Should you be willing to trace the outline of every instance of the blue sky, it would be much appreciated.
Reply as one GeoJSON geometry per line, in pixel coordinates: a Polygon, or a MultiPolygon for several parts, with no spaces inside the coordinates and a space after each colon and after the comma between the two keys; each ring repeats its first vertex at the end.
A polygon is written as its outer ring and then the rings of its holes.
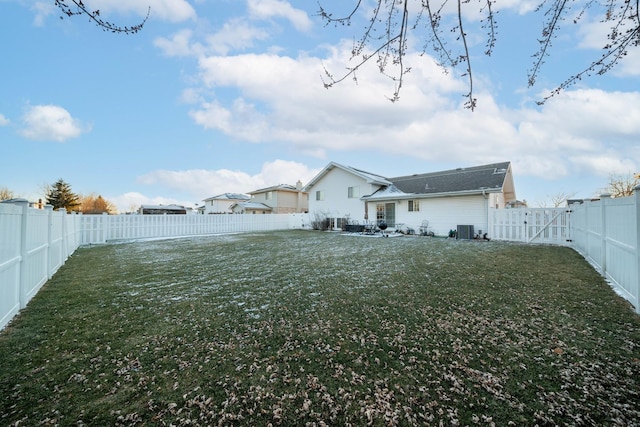
{"type": "MultiPolygon", "coordinates": [[[[534,103],[556,85],[600,55],[605,33],[595,14],[584,16],[580,26],[568,25],[558,39],[535,88],[527,88],[527,76],[543,17],[533,11],[539,0],[498,0],[499,35],[493,56],[483,57],[483,39],[471,37],[477,110],[472,112],[462,107],[467,86],[459,71],[444,74],[430,56],[420,56],[410,49],[405,62],[413,68],[406,77],[398,103],[388,101],[394,86],[372,66],[361,71],[356,85],[350,79],[328,90],[322,84],[323,67],[338,75],[347,65],[352,41],[364,24],[360,18],[349,28],[324,27],[317,15],[317,2],[270,0],[118,0],[84,1],[106,19],[124,25],[137,24],[151,5],[151,14],[142,32],[132,35],[104,33],[85,18],[62,19],[53,1],[0,0],[0,23],[4,41],[0,47],[0,186],[35,201],[44,187],[62,177],[77,194],[99,193],[125,211],[144,203],[176,203],[194,206],[205,198],[226,192],[245,192],[282,183],[307,182],[331,160],[389,177],[511,160],[518,197],[534,207],[545,204],[559,192],[587,198],[601,193],[611,176],[640,172],[640,53],[636,49],[607,76],[590,77],[540,107],[534,103]]],[[[320,0],[331,11],[350,2],[320,0]]]]}

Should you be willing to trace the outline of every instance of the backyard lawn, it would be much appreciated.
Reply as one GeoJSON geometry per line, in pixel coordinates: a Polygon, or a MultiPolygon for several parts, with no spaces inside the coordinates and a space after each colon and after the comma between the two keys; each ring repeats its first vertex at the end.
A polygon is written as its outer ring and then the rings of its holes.
{"type": "Polygon", "coordinates": [[[355,425],[640,425],[640,319],[579,254],[567,248],[421,237],[375,238],[306,231],[291,231],[121,243],[79,249],[17,317],[0,334],[0,425],[355,425]]]}

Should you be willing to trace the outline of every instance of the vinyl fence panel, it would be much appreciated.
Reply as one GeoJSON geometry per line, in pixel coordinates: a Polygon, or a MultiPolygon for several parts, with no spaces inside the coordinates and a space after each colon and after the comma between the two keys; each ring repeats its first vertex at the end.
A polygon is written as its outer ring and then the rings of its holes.
{"type": "Polygon", "coordinates": [[[637,187],[634,196],[629,197],[612,199],[605,195],[600,200],[571,205],[572,214],[571,231],[573,238],[573,247],[595,266],[610,282],[618,292],[633,305],[638,313],[640,312],[640,187],[637,187]]]}
{"type": "Polygon", "coordinates": [[[0,203],[0,330],[10,321],[20,309],[25,307],[30,300],[75,250],[79,244],[80,215],[68,215],[65,211],[54,212],[50,205],[43,210],[30,208],[25,200],[12,203],[0,203]]]}
{"type": "Polygon", "coordinates": [[[20,289],[19,284],[20,276],[21,254],[21,236],[23,213],[22,207],[14,204],[0,203],[0,236],[2,236],[0,247],[0,329],[6,325],[20,309],[20,289]]]}
{"type": "Polygon", "coordinates": [[[267,214],[263,215],[241,214],[185,215],[105,215],[84,215],[82,219],[82,244],[101,244],[110,241],[152,238],[161,238],[232,233],[266,231],[283,230],[294,228],[303,228],[305,224],[309,224],[308,215],[302,214],[267,214]]]}

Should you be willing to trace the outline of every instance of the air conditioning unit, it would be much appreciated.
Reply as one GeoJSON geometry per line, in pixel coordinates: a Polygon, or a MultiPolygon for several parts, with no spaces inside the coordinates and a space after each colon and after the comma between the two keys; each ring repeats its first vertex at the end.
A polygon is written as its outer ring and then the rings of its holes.
{"type": "Polygon", "coordinates": [[[457,225],[457,230],[456,239],[473,239],[474,237],[474,226],[472,225],[457,225]]]}

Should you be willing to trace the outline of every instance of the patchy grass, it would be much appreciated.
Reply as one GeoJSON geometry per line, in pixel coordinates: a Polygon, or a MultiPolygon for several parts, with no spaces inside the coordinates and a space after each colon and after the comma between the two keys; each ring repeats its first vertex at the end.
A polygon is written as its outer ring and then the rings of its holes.
{"type": "Polygon", "coordinates": [[[640,320],[579,255],[567,248],[410,237],[382,239],[358,238],[319,232],[285,232],[114,244],[78,250],[12,323],[0,335],[0,425],[364,425],[631,425],[640,423],[640,320]]]}

